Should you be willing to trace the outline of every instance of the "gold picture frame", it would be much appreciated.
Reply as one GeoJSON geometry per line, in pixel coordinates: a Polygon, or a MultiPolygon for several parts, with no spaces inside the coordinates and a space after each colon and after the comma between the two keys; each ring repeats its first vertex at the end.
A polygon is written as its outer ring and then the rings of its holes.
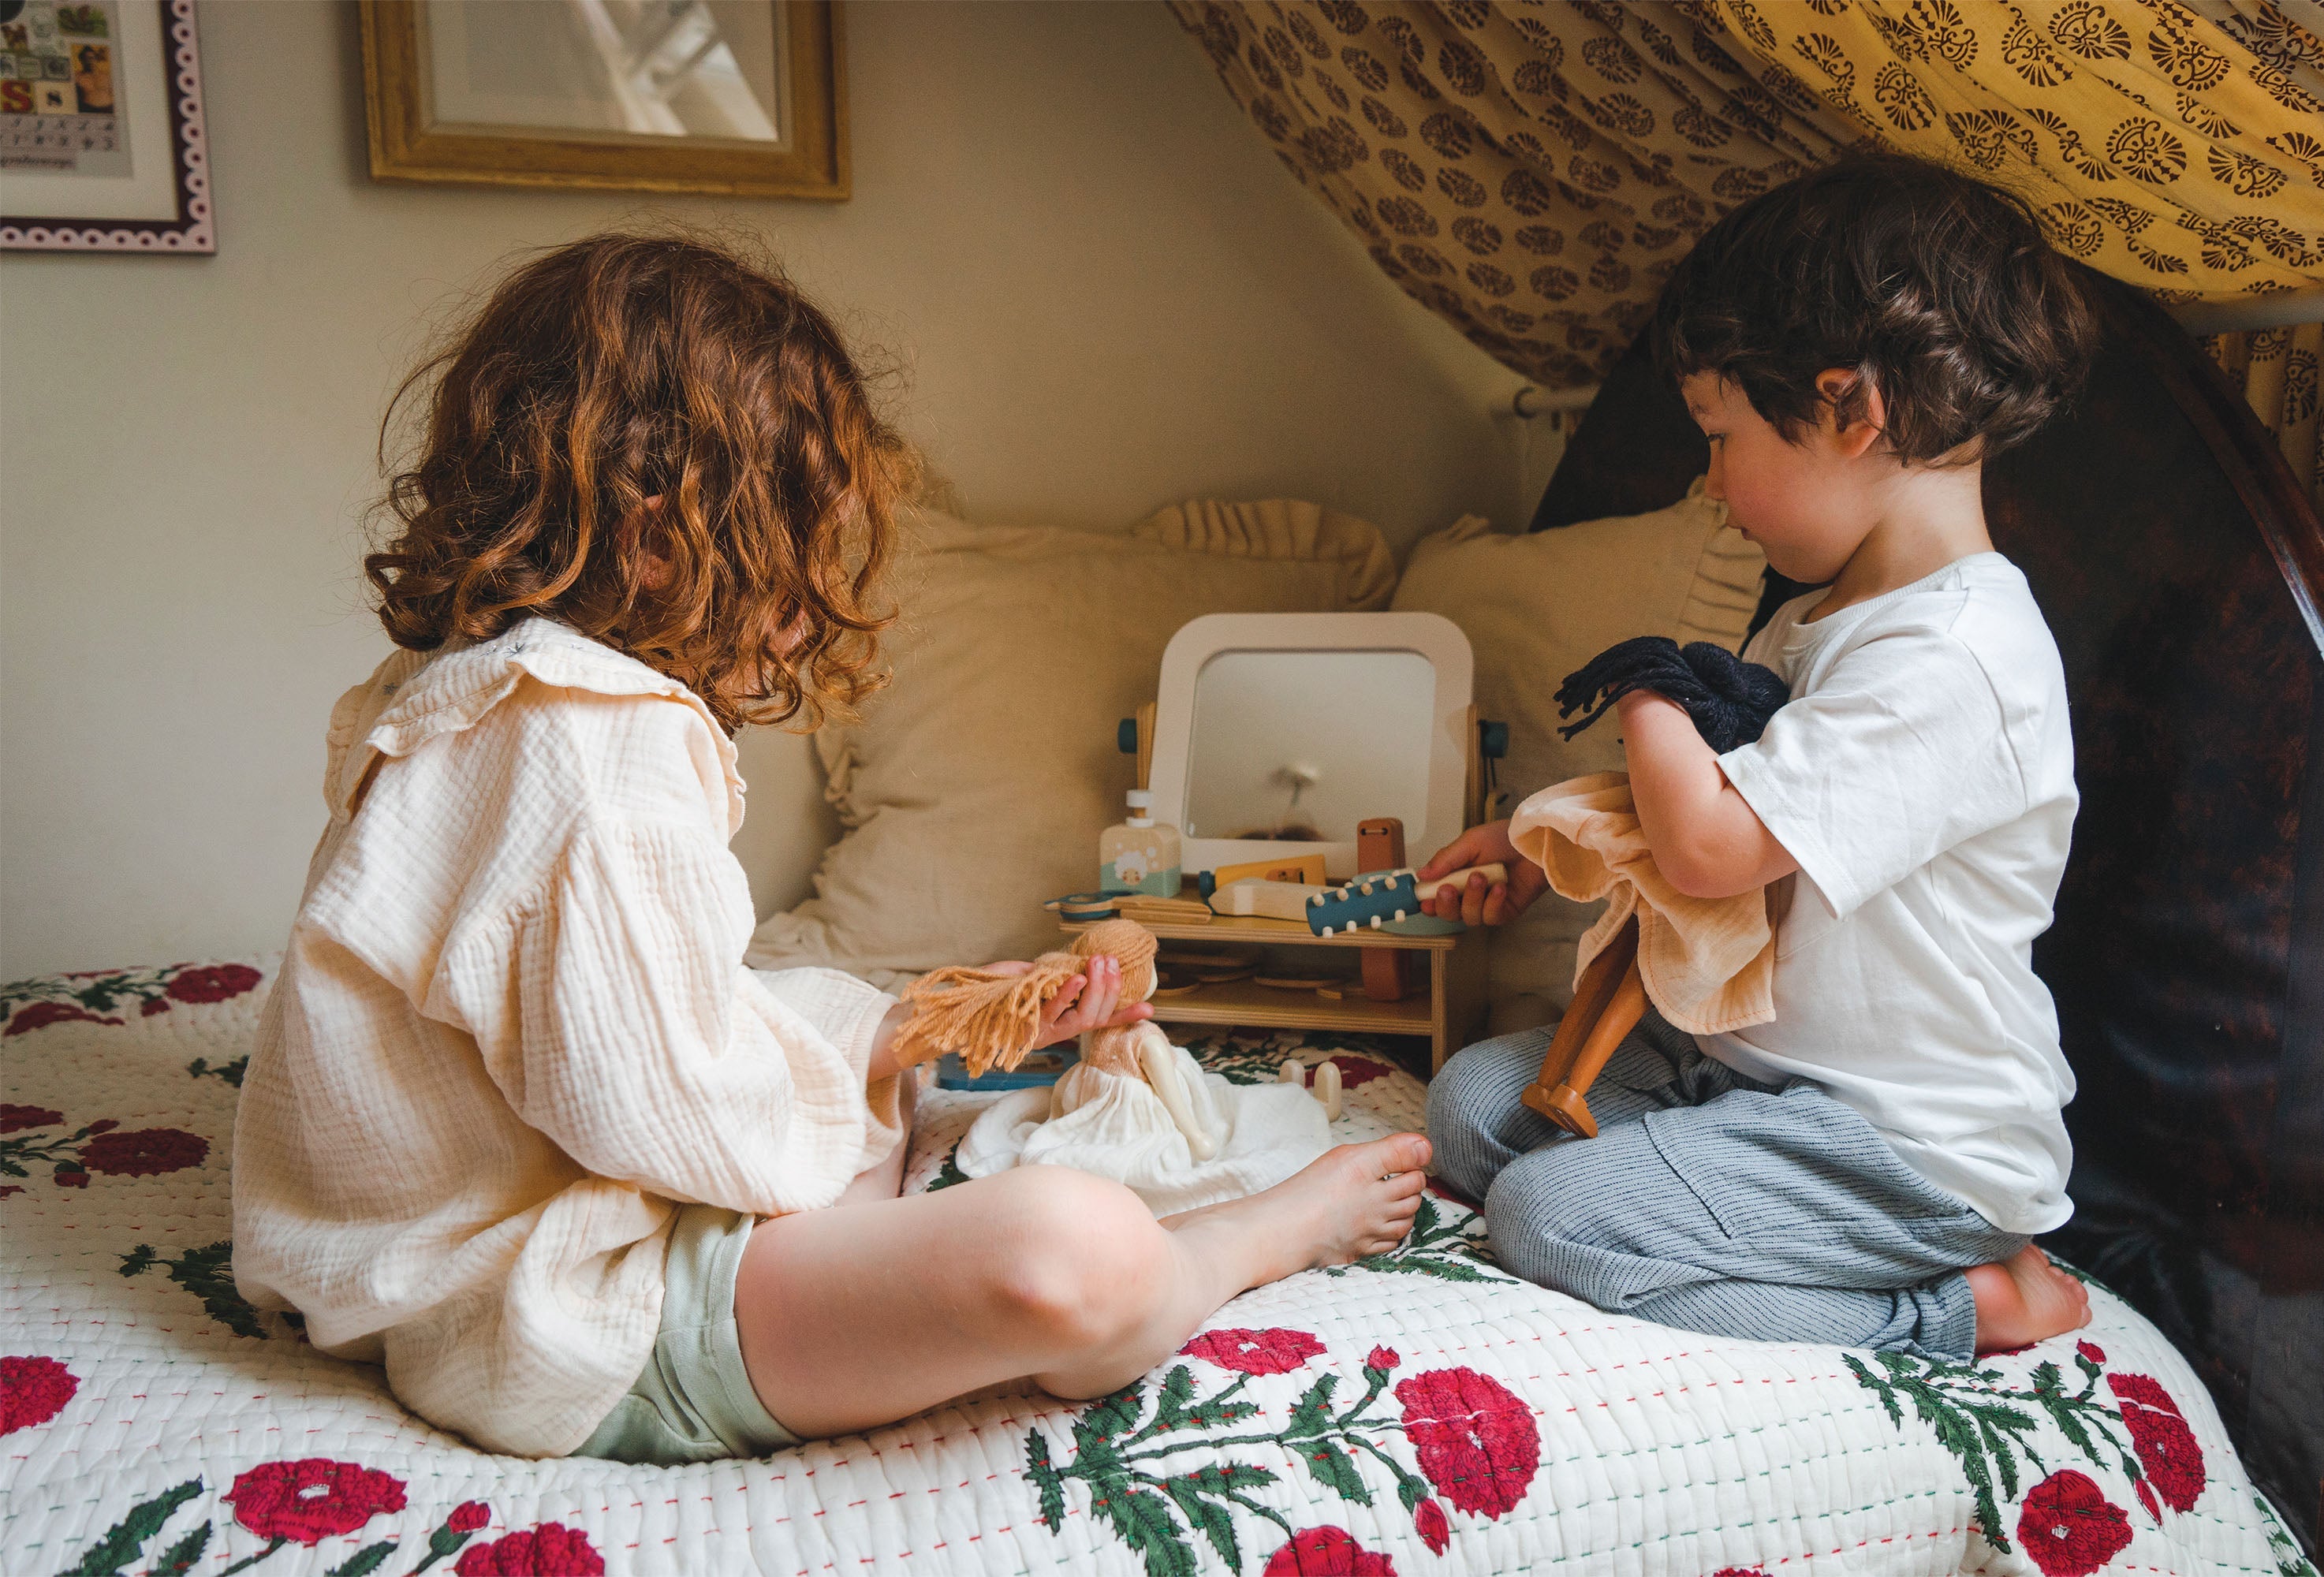
{"type": "Polygon", "coordinates": [[[522,127],[437,118],[432,108],[428,28],[458,14],[461,0],[361,0],[360,14],[371,175],[377,180],[844,200],[850,196],[842,23],[838,0],[754,0],[770,11],[774,86],[781,115],[776,138],[673,134],[530,124],[522,127]]]}

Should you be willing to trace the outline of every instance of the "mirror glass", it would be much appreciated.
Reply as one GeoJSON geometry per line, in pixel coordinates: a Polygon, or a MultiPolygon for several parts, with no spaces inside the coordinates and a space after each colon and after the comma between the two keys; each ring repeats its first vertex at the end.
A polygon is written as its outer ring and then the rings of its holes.
{"type": "Polygon", "coordinates": [[[432,123],[489,126],[509,136],[595,134],[621,139],[687,137],[775,143],[779,138],[778,7],[763,0],[432,0],[421,7],[428,97],[432,123]]]}
{"type": "Polygon", "coordinates": [[[1351,842],[1359,820],[1397,816],[1414,836],[1426,821],[1430,727],[1434,702],[1434,671],[1428,658],[1411,650],[1223,651],[1205,663],[1195,680],[1183,833],[1186,837],[1351,842]]]}

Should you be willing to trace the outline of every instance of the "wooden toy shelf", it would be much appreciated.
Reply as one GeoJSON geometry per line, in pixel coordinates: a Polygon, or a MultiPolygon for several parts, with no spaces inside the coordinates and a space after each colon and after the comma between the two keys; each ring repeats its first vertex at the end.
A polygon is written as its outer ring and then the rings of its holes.
{"type": "MultiPolygon", "coordinates": [[[[1484,936],[1477,930],[1414,937],[1377,931],[1327,938],[1314,936],[1303,923],[1266,918],[1218,917],[1206,925],[1148,924],[1157,938],[1210,944],[1342,949],[1376,947],[1425,953],[1428,960],[1428,983],[1396,1003],[1371,1001],[1350,982],[1350,994],[1333,1001],[1306,991],[1260,986],[1250,979],[1201,986],[1187,993],[1153,999],[1157,1021],[1279,1028],[1416,1036],[1430,1040],[1432,1071],[1476,1037],[1484,1018],[1484,936]]],[[[1061,922],[1061,929],[1071,934],[1089,928],[1086,922],[1061,922]]]]}

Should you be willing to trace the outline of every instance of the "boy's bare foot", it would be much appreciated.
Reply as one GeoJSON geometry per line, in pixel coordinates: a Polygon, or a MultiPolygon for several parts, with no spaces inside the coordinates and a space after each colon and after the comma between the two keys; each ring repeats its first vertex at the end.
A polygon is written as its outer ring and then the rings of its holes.
{"type": "Polygon", "coordinates": [[[2029,1244],[2007,1260],[1974,1267],[1966,1272],[1976,1305],[1975,1351],[1979,1355],[2019,1348],[2086,1325],[2091,1318],[2087,1291],[2079,1280],[2054,1267],[2038,1247],[2029,1244]]]}
{"type": "Polygon", "coordinates": [[[1431,1149],[1425,1135],[1406,1133],[1369,1142],[1338,1146],[1293,1176],[1260,1194],[1167,1218],[1162,1224],[1175,1231],[1204,1235],[1223,1231],[1244,1240],[1254,1252],[1243,1259],[1247,1286],[1258,1286],[1304,1268],[1343,1263],[1389,1250],[1404,1240],[1417,1212],[1431,1149]]]}

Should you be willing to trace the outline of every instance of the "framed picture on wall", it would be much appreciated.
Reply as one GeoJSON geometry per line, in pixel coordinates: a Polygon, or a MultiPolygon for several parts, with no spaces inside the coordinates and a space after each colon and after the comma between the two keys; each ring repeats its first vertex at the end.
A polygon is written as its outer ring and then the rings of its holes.
{"type": "Polygon", "coordinates": [[[362,0],[361,14],[371,172],[375,180],[844,199],[849,194],[839,6],[832,0],[362,0]]]}
{"type": "Polygon", "coordinates": [[[0,248],[208,254],[216,250],[193,0],[0,0],[0,248]]]}

